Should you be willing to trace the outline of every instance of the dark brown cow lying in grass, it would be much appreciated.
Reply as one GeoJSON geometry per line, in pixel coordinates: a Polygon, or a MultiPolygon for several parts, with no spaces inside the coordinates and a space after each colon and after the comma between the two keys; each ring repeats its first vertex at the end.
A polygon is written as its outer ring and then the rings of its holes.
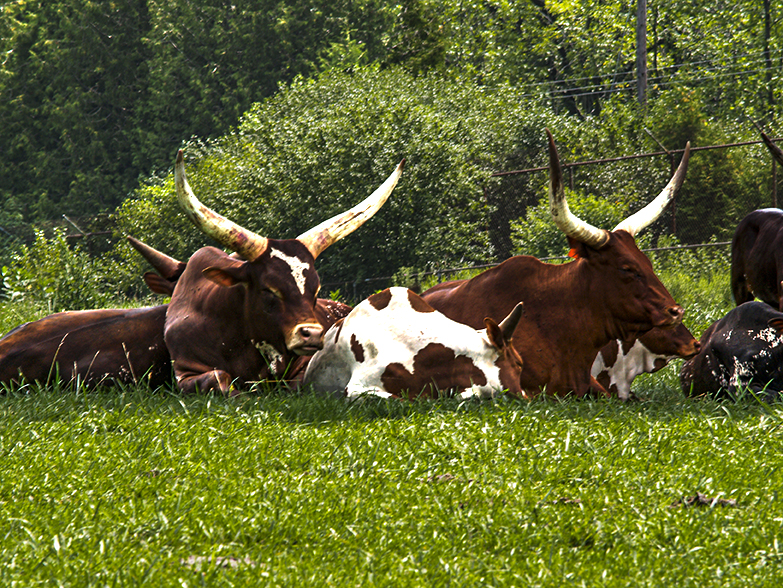
{"type": "Polygon", "coordinates": [[[647,331],[655,327],[672,327],[681,322],[683,310],[673,299],[655,274],[650,261],[637,247],[633,237],[658,217],[683,183],[689,156],[689,146],[685,150],[677,172],[657,198],[645,208],[623,221],[612,232],[591,226],[572,214],[565,199],[560,163],[552,136],[548,131],[550,166],[550,210],[557,226],[567,235],[574,261],[561,265],[546,264],[530,256],[513,257],[471,279],[442,283],[421,295],[426,302],[453,320],[479,328],[487,316],[497,320],[507,315],[519,301],[523,301],[525,310],[513,338],[514,344],[524,361],[520,387],[530,396],[544,392],[556,395],[575,393],[579,398],[593,389],[609,394],[591,375],[591,366],[601,348],[612,340],[647,331]]]}
{"type": "Polygon", "coordinates": [[[511,336],[521,315],[522,305],[518,304],[507,318],[498,325],[491,319],[485,320],[485,329],[477,330],[449,319],[429,306],[416,294],[406,288],[390,288],[374,295],[358,305],[343,319],[330,328],[324,339],[324,348],[313,356],[307,366],[303,383],[320,392],[345,394],[350,399],[367,394],[381,397],[410,398],[431,398],[441,394],[489,398],[504,390],[516,396],[520,396],[519,379],[522,363],[511,342],[511,336]]]}
{"type": "Polygon", "coordinates": [[[277,380],[286,378],[289,363],[298,356],[311,355],[321,348],[323,329],[315,311],[320,282],[314,264],[316,258],[330,245],[354,231],[371,217],[389,197],[402,172],[403,162],[374,193],[354,208],[323,223],[294,239],[280,240],[269,239],[242,228],[209,209],[199,202],[186,180],[183,157],[180,151],[175,168],[175,183],[179,200],[188,217],[204,232],[238,255],[232,256],[215,247],[205,247],[193,254],[176,283],[166,315],[164,338],[171,355],[177,383],[184,393],[214,389],[228,394],[235,386],[258,380],[277,380]]]}
{"type": "Polygon", "coordinates": [[[164,306],[132,309],[109,309],[62,312],[19,326],[0,339],[0,383],[6,384],[37,381],[46,385],[58,379],[67,384],[83,384],[89,386],[112,382],[131,383],[146,381],[154,387],[171,381],[170,357],[163,338],[163,327],[166,310],[164,306]]]}
{"type": "Polygon", "coordinates": [[[748,389],[765,400],[778,400],[783,389],[783,313],[763,302],[751,301],[742,304],[729,311],[726,316],[712,324],[702,335],[700,353],[682,365],[680,376],[682,390],[686,396],[700,396],[737,398],[746,393],[748,389]]]}

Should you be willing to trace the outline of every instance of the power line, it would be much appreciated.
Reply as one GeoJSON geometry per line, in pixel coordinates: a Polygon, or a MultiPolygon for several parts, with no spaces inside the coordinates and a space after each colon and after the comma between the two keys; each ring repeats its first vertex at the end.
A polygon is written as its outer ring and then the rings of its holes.
{"type": "MultiPolygon", "coordinates": [[[[692,73],[701,75],[701,77],[691,77],[684,79],[674,79],[673,77],[659,76],[649,79],[647,83],[663,86],[687,83],[696,84],[727,77],[742,77],[772,71],[778,72],[779,68],[775,66],[752,69],[737,69],[729,71],[723,71],[731,66],[722,66],[709,69],[703,69],[692,73]],[[705,78],[703,73],[715,73],[705,78]]],[[[559,97],[578,97],[592,95],[596,93],[607,94],[623,92],[633,89],[637,83],[631,71],[620,73],[608,77],[625,77],[629,78],[620,82],[615,81],[610,84],[608,82],[567,88],[554,88],[545,93],[559,97]],[[619,83],[623,86],[612,88],[606,86],[615,85],[619,83]]],[[[525,98],[532,98],[540,96],[542,92],[532,93],[527,92],[520,97],[525,98]]],[[[547,87],[547,83],[537,83],[533,86],[547,87]]],[[[561,82],[552,82],[551,85],[555,85],[561,82]]]]}

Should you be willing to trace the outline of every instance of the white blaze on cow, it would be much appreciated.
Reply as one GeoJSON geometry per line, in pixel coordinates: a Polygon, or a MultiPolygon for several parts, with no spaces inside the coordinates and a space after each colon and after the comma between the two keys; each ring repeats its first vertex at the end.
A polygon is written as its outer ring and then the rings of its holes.
{"type": "Polygon", "coordinates": [[[306,279],[304,273],[310,266],[307,262],[297,257],[289,256],[277,249],[272,249],[270,253],[270,257],[280,259],[289,265],[293,277],[301,294],[304,294],[306,279]]]}
{"type": "Polygon", "coordinates": [[[331,327],[324,337],[324,348],[312,357],[303,380],[318,392],[343,393],[349,398],[369,394],[384,397],[436,397],[442,393],[452,393],[467,397],[490,398],[506,388],[511,394],[523,396],[518,382],[523,362],[510,343],[510,338],[522,312],[521,302],[500,325],[487,318],[486,329],[478,330],[453,321],[433,309],[416,294],[406,288],[391,288],[372,296],[353,309],[349,315],[331,327]]]}

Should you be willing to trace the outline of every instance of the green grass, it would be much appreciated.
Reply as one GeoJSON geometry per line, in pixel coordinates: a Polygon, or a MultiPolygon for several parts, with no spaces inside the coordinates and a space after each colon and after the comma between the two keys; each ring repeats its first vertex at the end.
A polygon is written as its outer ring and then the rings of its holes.
{"type": "Polygon", "coordinates": [[[588,401],[402,402],[372,401],[352,403],[272,390],[233,399],[211,396],[189,397],[144,387],[87,392],[50,388],[13,391],[0,398],[0,521],[0,586],[256,586],[262,583],[283,586],[564,586],[775,586],[783,572],[782,405],[765,406],[750,399],[726,404],[689,400],[649,382],[647,402],[588,401]],[[670,506],[697,493],[736,501],[736,506],[670,506]]]}
{"type": "MultiPolygon", "coordinates": [[[[408,403],[371,400],[352,403],[271,389],[230,399],[214,396],[185,397],[164,389],[108,388],[91,392],[53,387],[6,390],[0,401],[0,586],[558,586],[777,586],[783,576],[783,447],[783,404],[765,405],[749,397],[726,403],[684,399],[679,391],[679,361],[661,371],[636,378],[633,390],[646,401],[626,404],[610,400],[450,401],[408,403]],[[680,502],[698,495],[734,503],[686,507],[680,502]]],[[[696,336],[731,307],[726,260],[718,253],[696,252],[655,260],[662,279],[686,310],[686,321],[696,336]]],[[[47,310],[19,301],[2,305],[1,331],[45,315],[47,310]]]]}

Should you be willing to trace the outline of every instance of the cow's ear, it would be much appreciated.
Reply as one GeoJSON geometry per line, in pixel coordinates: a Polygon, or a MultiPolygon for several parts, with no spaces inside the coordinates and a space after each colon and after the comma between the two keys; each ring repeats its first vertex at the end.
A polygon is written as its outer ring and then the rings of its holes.
{"type": "Polygon", "coordinates": [[[589,247],[583,243],[572,238],[568,236],[569,250],[568,256],[575,259],[583,258],[587,258],[589,255],[589,247]]]}
{"type": "Polygon", "coordinates": [[[503,349],[506,343],[501,329],[497,323],[491,318],[488,317],[483,320],[486,328],[487,336],[490,342],[496,349],[501,350],[503,349]]]}
{"type": "Polygon", "coordinates": [[[773,318],[768,321],[768,325],[775,330],[780,333],[783,329],[783,318],[773,318]]]}
{"type": "Polygon", "coordinates": [[[212,266],[207,268],[202,271],[203,276],[207,279],[222,287],[231,287],[240,284],[246,283],[247,279],[245,273],[241,267],[232,267],[220,268],[212,266]]]}

